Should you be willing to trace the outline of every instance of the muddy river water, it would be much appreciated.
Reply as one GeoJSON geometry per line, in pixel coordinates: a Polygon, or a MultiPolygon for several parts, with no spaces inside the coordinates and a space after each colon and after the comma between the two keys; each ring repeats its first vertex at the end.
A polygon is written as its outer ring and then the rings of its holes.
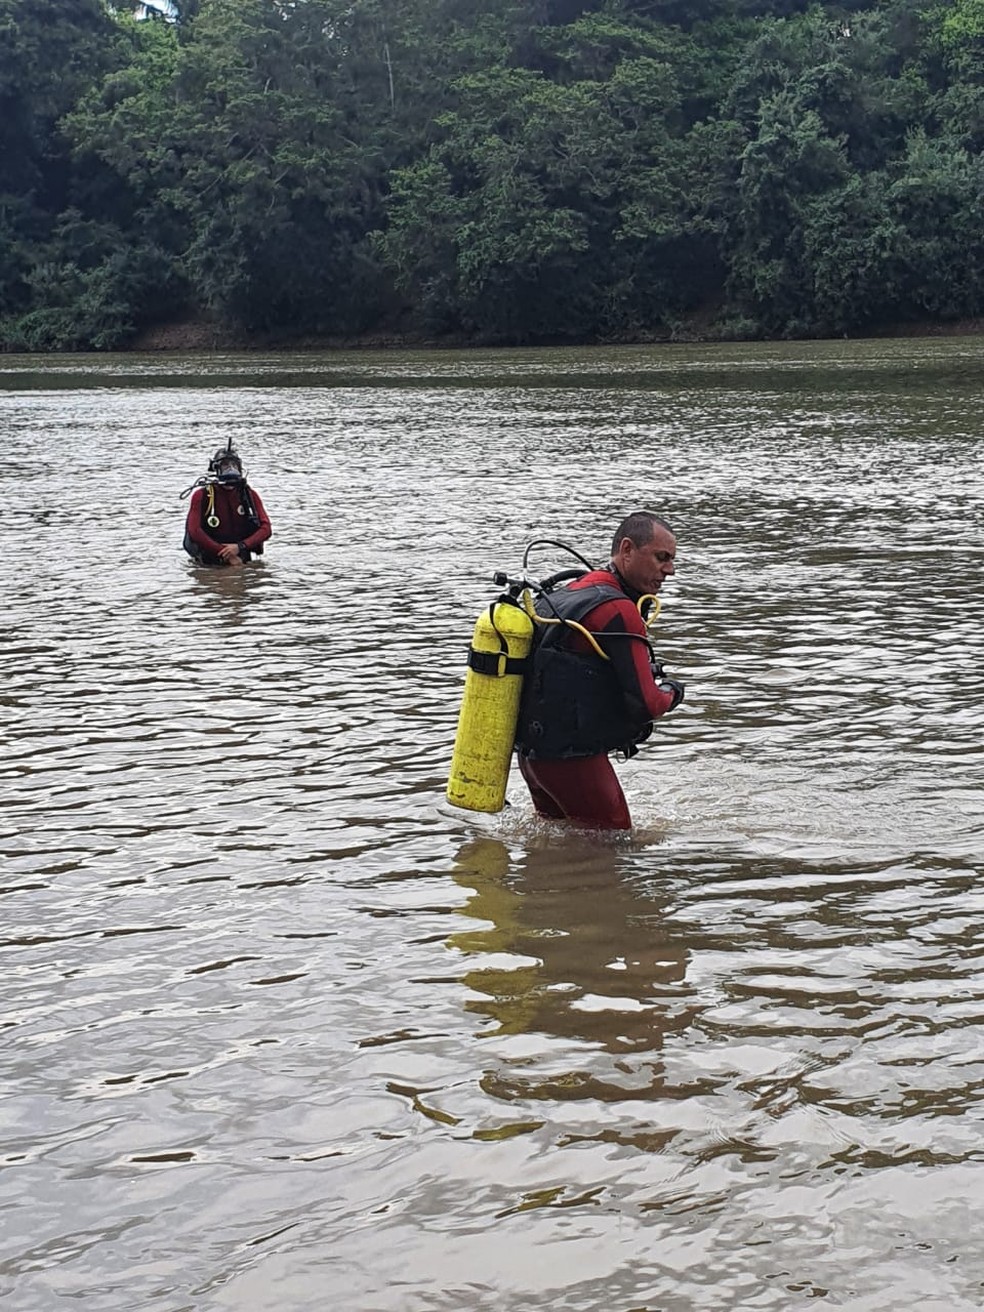
{"type": "MultiPolygon", "coordinates": [[[[7,1312],[720,1312],[846,1308],[862,1312],[970,1312],[984,1307],[984,790],[984,339],[407,354],[0,358],[0,543],[3,565],[0,706],[0,1303],[7,1312]],[[688,698],[620,772],[637,827],[608,839],[537,820],[514,769],[506,811],[484,820],[446,807],[443,796],[471,626],[532,537],[560,538],[601,562],[618,518],[640,505],[664,513],[678,531],[678,572],[664,591],[658,646],[688,698]],[[201,571],[180,550],[186,489],[231,436],[275,526],[264,560],[241,571],[201,571]]],[[[543,573],[571,562],[544,548],[543,573]]]]}

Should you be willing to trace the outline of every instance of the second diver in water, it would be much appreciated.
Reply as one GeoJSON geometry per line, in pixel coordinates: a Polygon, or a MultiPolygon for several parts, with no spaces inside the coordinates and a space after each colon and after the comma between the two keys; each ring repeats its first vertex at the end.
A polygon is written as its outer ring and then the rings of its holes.
{"type": "Polygon", "coordinates": [[[619,830],[631,828],[630,812],[608,753],[619,750],[630,756],[651,733],[653,721],[675,708],[684,699],[684,685],[666,676],[649,645],[647,628],[637,603],[656,594],[673,571],[677,544],[669,524],[649,511],[628,515],[615,532],[610,563],[537,600],[539,614],[566,622],[541,629],[534,651],[532,668],[524,680],[516,742],[520,769],[538,813],[552,819],[564,819],[595,828],[619,830]],[[607,658],[597,656],[583,630],[595,635],[607,658]]]}
{"type": "Polygon", "coordinates": [[[184,548],[198,563],[215,566],[241,567],[255,555],[262,554],[263,544],[272,534],[270,521],[259,494],[248,485],[241,460],[229,443],[226,448],[218,450],[209,462],[208,473],[188,490],[192,494],[185,527],[184,548]]]}

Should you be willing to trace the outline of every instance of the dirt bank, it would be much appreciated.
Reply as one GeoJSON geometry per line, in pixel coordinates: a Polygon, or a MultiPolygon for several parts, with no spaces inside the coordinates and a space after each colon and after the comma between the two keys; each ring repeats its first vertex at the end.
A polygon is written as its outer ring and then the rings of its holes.
{"type": "MultiPolygon", "coordinates": [[[[268,352],[309,350],[316,351],[464,349],[493,345],[489,342],[464,335],[428,336],[416,333],[380,331],[353,336],[288,336],[284,334],[245,334],[201,319],[155,326],[140,333],[128,348],[137,353],[170,352],[264,351],[268,352]]],[[[984,336],[984,318],[973,318],[951,322],[927,321],[890,325],[863,335],[869,337],[984,336]]],[[[585,341],[584,345],[618,345],[728,341],[708,328],[705,320],[669,331],[585,341]]],[[[566,343],[538,342],[530,345],[572,344],[566,343]]]]}
{"type": "Polygon", "coordinates": [[[380,331],[349,337],[324,335],[288,336],[284,334],[249,334],[229,329],[206,321],[196,320],[155,326],[140,333],[131,343],[129,350],[140,353],[158,352],[275,351],[320,350],[461,349],[480,344],[463,336],[429,337],[417,334],[380,331]]]}

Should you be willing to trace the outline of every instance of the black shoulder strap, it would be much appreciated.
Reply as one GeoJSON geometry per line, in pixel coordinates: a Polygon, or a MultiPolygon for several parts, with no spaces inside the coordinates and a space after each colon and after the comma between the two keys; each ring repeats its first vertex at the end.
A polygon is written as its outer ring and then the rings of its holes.
{"type": "Polygon", "coordinates": [[[560,589],[538,599],[536,605],[537,612],[545,618],[578,621],[590,611],[607,600],[628,600],[625,593],[613,585],[603,584],[594,584],[588,587],[576,589],[568,588],[560,589]]]}
{"type": "Polygon", "coordinates": [[[260,523],[253,500],[251,490],[244,478],[240,485],[240,494],[241,502],[246,512],[246,517],[249,524],[251,532],[255,532],[259,527],[260,523]]]}
{"type": "MultiPolygon", "coordinates": [[[[558,619],[564,622],[579,623],[587,613],[605,601],[616,600],[632,602],[626,593],[613,584],[601,583],[578,589],[564,588],[538,599],[536,605],[537,613],[547,619],[558,619]]],[[[558,625],[538,626],[538,634],[541,642],[556,646],[564,641],[566,623],[558,625]]],[[[603,647],[606,640],[615,638],[642,641],[652,651],[651,645],[646,637],[641,634],[630,632],[605,632],[593,634],[603,647]]]]}

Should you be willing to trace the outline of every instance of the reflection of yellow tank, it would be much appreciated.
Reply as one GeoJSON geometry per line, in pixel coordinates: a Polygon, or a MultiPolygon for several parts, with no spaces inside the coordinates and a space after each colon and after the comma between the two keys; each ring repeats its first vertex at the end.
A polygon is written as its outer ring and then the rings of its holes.
{"type": "MultiPolygon", "coordinates": [[[[691,950],[670,921],[657,891],[638,879],[641,852],[613,842],[595,841],[576,831],[567,835],[545,834],[539,842],[527,838],[513,851],[499,840],[484,838],[466,844],[457,855],[453,876],[460,888],[473,891],[467,904],[458,908],[463,928],[448,937],[448,946],[462,955],[467,1012],[494,1025],[477,1031],[485,1035],[544,1035],[574,1044],[564,1049],[572,1065],[567,1069],[555,1060],[559,1053],[548,1048],[542,1072],[535,1045],[520,1070],[510,1057],[487,1068],[482,1087],[507,1101],[588,1097],[619,1100],[626,1098],[627,1054],[649,1054],[663,1046],[666,1036],[691,1026],[701,1008],[685,978],[691,950]],[[593,1054],[606,1050],[614,1060],[608,1067],[593,1054]]],[[[641,1079],[632,1097],[661,1096],[664,1076],[643,1060],[638,1068],[641,1079]]]]}
{"type": "Polygon", "coordinates": [[[474,629],[447,790],[449,803],[473,811],[492,813],[500,811],[504,805],[519,708],[525,662],[531,649],[534,625],[526,610],[516,602],[499,600],[479,616],[474,629]]]}

